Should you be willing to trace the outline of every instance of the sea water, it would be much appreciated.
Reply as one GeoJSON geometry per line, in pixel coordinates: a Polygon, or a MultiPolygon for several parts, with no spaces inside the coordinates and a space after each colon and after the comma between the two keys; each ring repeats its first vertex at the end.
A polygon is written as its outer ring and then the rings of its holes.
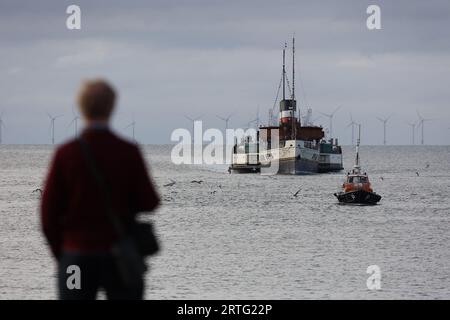
{"type": "MultiPolygon", "coordinates": [[[[360,148],[363,170],[368,172],[375,191],[384,196],[378,206],[339,206],[333,194],[342,184],[345,172],[302,176],[262,176],[258,174],[228,174],[226,166],[174,165],[170,159],[171,146],[141,146],[148,163],[151,174],[163,201],[161,207],[149,219],[154,220],[162,245],[162,254],[149,260],[150,270],[147,275],[146,298],[155,299],[450,299],[450,146],[369,146],[360,148]],[[380,290],[368,290],[366,268],[376,264],[381,271],[380,290]],[[175,185],[163,187],[173,179],[175,185]]],[[[51,257],[41,231],[39,216],[39,192],[34,190],[41,187],[54,149],[50,146],[24,146],[2,145],[0,149],[0,299],[56,299],[55,264],[51,257]]],[[[353,163],[353,148],[344,146],[344,166],[348,171],[353,163]]]]}

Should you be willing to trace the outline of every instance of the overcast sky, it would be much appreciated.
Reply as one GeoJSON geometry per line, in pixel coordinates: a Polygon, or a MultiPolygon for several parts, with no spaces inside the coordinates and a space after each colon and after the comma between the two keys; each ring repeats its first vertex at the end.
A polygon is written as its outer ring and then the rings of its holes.
{"type": "MultiPolygon", "coordinates": [[[[281,48],[295,33],[297,45],[297,72],[301,77],[304,93],[298,88],[297,92],[300,108],[311,106],[318,117],[318,110],[327,113],[341,105],[333,125],[335,134],[344,145],[351,142],[351,130],[347,127],[351,112],[355,120],[363,124],[363,144],[382,144],[382,124],[376,118],[394,114],[388,125],[388,144],[411,144],[411,130],[407,123],[417,121],[416,108],[425,118],[434,118],[425,125],[425,142],[429,144],[450,144],[450,1],[399,1],[370,1],[358,0],[336,1],[213,1],[156,1],[44,1],[0,0],[0,108],[5,126],[3,130],[4,143],[49,143],[51,139],[47,112],[55,115],[64,114],[56,123],[56,141],[61,142],[73,136],[73,128],[68,126],[73,117],[74,96],[82,79],[100,76],[109,79],[119,91],[120,97],[113,125],[122,135],[131,135],[131,129],[123,129],[135,118],[137,140],[142,143],[169,143],[172,129],[191,126],[183,115],[194,117],[203,115],[204,126],[221,128],[225,126],[216,116],[234,113],[229,126],[239,127],[256,117],[257,106],[264,123],[275,98],[281,72],[281,48]],[[80,5],[82,13],[82,30],[66,29],[66,7],[71,4],[80,5]],[[369,31],[366,26],[366,7],[371,4],[380,4],[382,30],[369,31]]],[[[328,127],[328,120],[323,116],[316,122],[328,127]]],[[[301,84],[297,76],[297,88],[301,84]]]]}

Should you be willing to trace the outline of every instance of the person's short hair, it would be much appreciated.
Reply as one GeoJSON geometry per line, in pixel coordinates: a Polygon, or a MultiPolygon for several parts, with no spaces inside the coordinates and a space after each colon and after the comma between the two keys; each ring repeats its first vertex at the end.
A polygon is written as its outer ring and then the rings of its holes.
{"type": "Polygon", "coordinates": [[[100,79],[96,79],[94,80],[88,80],[83,82],[78,97],[78,102],[81,112],[86,118],[91,120],[102,119],[108,119],[110,116],[114,108],[116,97],[115,91],[111,85],[104,80],[100,79]]]}

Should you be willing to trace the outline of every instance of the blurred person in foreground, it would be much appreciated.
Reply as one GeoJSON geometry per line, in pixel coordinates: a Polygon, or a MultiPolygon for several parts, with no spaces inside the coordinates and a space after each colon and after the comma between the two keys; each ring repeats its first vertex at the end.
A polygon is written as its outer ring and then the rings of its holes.
{"type": "Polygon", "coordinates": [[[109,123],[115,105],[116,93],[108,83],[102,80],[93,80],[84,82],[78,96],[78,107],[85,123],[85,128],[81,136],[59,147],[54,155],[46,181],[41,204],[41,218],[42,228],[52,253],[58,264],[58,291],[60,299],[96,299],[99,289],[105,290],[108,299],[142,299],[144,290],[144,272],[132,286],[123,284],[116,262],[111,252],[114,244],[119,238],[113,222],[102,198],[102,193],[86,160],[82,144],[87,144],[97,168],[109,190],[111,206],[114,210],[117,219],[125,231],[134,223],[138,213],[152,211],[158,206],[160,201],[147,171],[145,163],[140,151],[136,145],[122,140],[110,130],[109,123]],[[68,283],[78,279],[68,279],[77,271],[72,266],[79,267],[79,286],[75,288],[68,283]]]}

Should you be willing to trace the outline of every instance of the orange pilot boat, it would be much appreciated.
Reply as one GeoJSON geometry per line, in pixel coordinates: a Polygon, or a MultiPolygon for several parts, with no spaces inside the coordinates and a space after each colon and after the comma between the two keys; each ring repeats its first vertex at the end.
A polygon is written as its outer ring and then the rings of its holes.
{"type": "Polygon", "coordinates": [[[347,204],[376,204],[381,200],[381,196],[373,192],[367,173],[362,173],[361,170],[359,155],[360,133],[360,124],[359,126],[359,135],[356,148],[356,157],[355,164],[351,172],[347,173],[346,180],[343,185],[343,191],[334,194],[337,198],[340,203],[347,204]]]}

